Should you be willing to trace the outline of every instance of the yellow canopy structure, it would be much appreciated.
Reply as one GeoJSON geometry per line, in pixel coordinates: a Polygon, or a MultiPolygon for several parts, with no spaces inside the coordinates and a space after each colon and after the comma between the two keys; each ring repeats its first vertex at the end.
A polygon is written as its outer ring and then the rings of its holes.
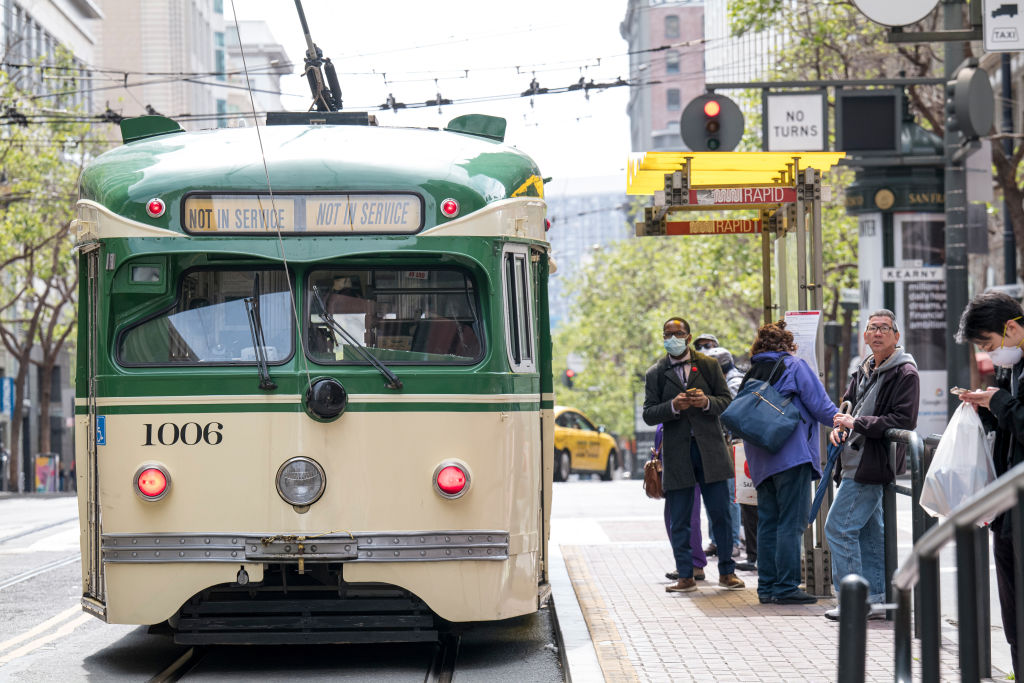
{"type": "Polygon", "coordinates": [[[628,162],[627,175],[627,195],[653,195],[655,191],[665,189],[665,174],[682,169],[686,159],[690,161],[690,187],[716,188],[764,186],[793,186],[792,174],[795,166],[800,169],[813,168],[822,173],[826,172],[845,156],[845,152],[648,152],[631,156],[628,162]]]}

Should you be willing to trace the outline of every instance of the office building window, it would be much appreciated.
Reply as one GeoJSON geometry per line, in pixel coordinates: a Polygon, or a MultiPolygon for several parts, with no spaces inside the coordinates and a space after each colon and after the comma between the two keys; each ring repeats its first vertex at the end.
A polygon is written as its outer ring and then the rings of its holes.
{"type": "Polygon", "coordinates": [[[666,74],[680,74],[680,59],[679,52],[675,50],[666,51],[665,61],[666,69],[665,68],[666,74]]]}
{"type": "Polygon", "coordinates": [[[675,88],[671,88],[667,90],[667,109],[671,111],[675,111],[681,108],[680,90],[675,88]]]}
{"type": "Polygon", "coordinates": [[[667,15],[664,19],[665,38],[680,38],[680,30],[679,17],[676,15],[667,15]]]}

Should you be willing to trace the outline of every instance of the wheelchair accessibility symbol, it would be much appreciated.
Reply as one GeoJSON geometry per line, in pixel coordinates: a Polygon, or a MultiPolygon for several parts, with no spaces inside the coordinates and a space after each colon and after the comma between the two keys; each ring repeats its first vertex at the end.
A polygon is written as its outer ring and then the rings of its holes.
{"type": "Polygon", "coordinates": [[[96,445],[105,445],[106,441],[105,436],[106,432],[105,425],[105,416],[96,416],[96,445]]]}

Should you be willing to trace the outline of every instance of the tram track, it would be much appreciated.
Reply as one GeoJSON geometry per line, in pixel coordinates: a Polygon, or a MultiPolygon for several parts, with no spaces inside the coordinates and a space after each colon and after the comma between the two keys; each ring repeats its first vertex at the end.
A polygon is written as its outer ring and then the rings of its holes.
{"type": "Polygon", "coordinates": [[[451,683],[454,677],[457,657],[461,638],[457,635],[451,634],[442,634],[439,639],[428,671],[425,678],[425,683],[451,683]]]}
{"type": "Polygon", "coordinates": [[[179,680],[197,667],[207,652],[207,648],[203,646],[195,646],[188,649],[163,670],[148,680],[148,683],[172,683],[179,680]]]}
{"type": "Polygon", "coordinates": [[[0,582],[0,591],[17,584],[28,580],[45,573],[72,563],[77,562],[82,558],[79,552],[74,555],[69,556],[52,561],[16,575],[9,579],[0,582]]]}
{"type": "Polygon", "coordinates": [[[54,522],[38,526],[9,535],[4,537],[0,537],[0,544],[1,544],[27,536],[29,536],[51,528],[67,524],[78,520],[78,515],[54,522]]]}

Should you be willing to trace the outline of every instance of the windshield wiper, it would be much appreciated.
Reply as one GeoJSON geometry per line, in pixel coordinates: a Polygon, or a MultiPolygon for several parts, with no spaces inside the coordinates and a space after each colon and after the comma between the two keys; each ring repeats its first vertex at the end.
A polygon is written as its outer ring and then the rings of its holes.
{"type": "Polygon", "coordinates": [[[311,290],[318,314],[323,322],[329,326],[331,330],[339,335],[367,362],[376,368],[387,381],[385,386],[394,390],[402,390],[403,384],[396,374],[389,369],[370,353],[366,346],[346,330],[331,316],[327,314],[326,307],[318,286],[314,285],[311,290]]]}
{"type": "Polygon", "coordinates": [[[253,295],[244,299],[253,344],[254,352],[257,361],[259,372],[259,389],[269,391],[276,389],[277,385],[270,377],[263,329],[259,311],[259,278],[258,273],[255,277],[253,295]]]}

